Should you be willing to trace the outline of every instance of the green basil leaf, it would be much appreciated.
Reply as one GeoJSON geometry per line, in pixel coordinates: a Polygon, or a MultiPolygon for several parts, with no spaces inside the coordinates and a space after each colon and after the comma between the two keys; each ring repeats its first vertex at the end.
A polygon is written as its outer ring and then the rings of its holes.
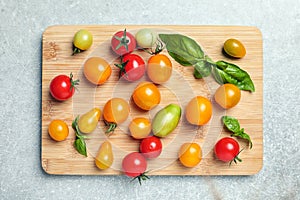
{"type": "Polygon", "coordinates": [[[244,132],[244,129],[241,129],[241,130],[237,132],[232,134],[234,136],[239,137],[248,141],[249,143],[250,149],[251,149],[253,145],[250,137],[247,133],[244,132]]]}
{"type": "Polygon", "coordinates": [[[178,63],[184,66],[190,66],[196,64],[199,60],[203,60],[204,56],[204,53],[201,48],[197,43],[196,41],[186,36],[179,34],[159,34],[160,39],[163,41],[171,57],[175,59],[178,63]]]}
{"type": "Polygon", "coordinates": [[[222,120],[227,129],[231,131],[232,132],[236,133],[236,132],[240,131],[240,125],[237,119],[234,118],[229,116],[224,116],[223,115],[222,120]]]}
{"type": "Polygon", "coordinates": [[[196,79],[201,79],[201,78],[209,76],[211,73],[212,65],[209,63],[205,61],[201,61],[197,62],[194,66],[194,74],[193,74],[196,79]]]}
{"type": "Polygon", "coordinates": [[[74,143],[74,146],[77,151],[81,154],[87,157],[86,144],[83,138],[77,138],[74,143]]]}
{"type": "Polygon", "coordinates": [[[231,136],[239,137],[248,141],[249,143],[250,149],[253,147],[252,142],[250,136],[246,133],[244,132],[244,128],[240,129],[240,125],[239,122],[236,118],[228,116],[224,116],[223,115],[222,120],[227,129],[232,132],[232,134],[231,136]]]}
{"type": "Polygon", "coordinates": [[[77,130],[78,126],[77,123],[78,125],[79,116],[79,114],[72,122],[72,127],[76,132],[77,130]]]}
{"type": "Polygon", "coordinates": [[[212,75],[219,84],[230,83],[235,85],[240,88],[238,89],[254,92],[255,88],[253,83],[248,73],[236,65],[223,61],[217,61],[216,63],[216,67],[214,67],[212,75]]]}

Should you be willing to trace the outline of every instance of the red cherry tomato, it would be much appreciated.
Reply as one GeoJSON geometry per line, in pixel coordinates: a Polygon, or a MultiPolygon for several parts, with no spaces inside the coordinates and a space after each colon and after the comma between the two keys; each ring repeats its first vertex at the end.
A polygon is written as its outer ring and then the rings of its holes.
{"type": "Polygon", "coordinates": [[[120,68],[120,78],[121,76],[124,77],[126,80],[131,81],[135,81],[140,79],[145,73],[145,63],[143,59],[138,55],[134,54],[125,54],[122,60],[122,64],[116,64],[117,67],[120,68]]]}
{"type": "Polygon", "coordinates": [[[120,31],[114,34],[111,40],[111,45],[112,49],[116,54],[120,55],[124,55],[133,51],[136,47],[136,41],[134,37],[131,33],[127,32],[126,33],[126,28],[124,31],[120,31]]]}
{"type": "Polygon", "coordinates": [[[162,143],[160,139],[158,137],[154,136],[150,136],[142,140],[140,144],[140,151],[143,155],[144,157],[149,158],[156,158],[161,154],[162,150],[162,143]]]}
{"type": "Polygon", "coordinates": [[[57,100],[62,101],[66,100],[72,97],[75,91],[75,86],[78,85],[79,81],[80,80],[73,80],[73,76],[71,72],[70,76],[63,75],[59,75],[57,76],[51,81],[50,86],[50,92],[53,97],[57,100]]]}
{"type": "Polygon", "coordinates": [[[144,174],[147,168],[147,162],[144,156],[140,153],[136,152],[133,152],[128,154],[123,158],[122,163],[122,167],[123,171],[127,176],[136,178],[138,179],[140,184],[141,184],[141,180],[145,180],[150,178],[144,174]]]}
{"type": "Polygon", "coordinates": [[[226,162],[232,161],[236,162],[236,160],[240,161],[241,163],[241,159],[238,158],[238,155],[240,151],[240,148],[238,142],[234,139],[230,137],[226,137],[221,139],[215,144],[214,150],[216,157],[220,160],[226,162]]]}

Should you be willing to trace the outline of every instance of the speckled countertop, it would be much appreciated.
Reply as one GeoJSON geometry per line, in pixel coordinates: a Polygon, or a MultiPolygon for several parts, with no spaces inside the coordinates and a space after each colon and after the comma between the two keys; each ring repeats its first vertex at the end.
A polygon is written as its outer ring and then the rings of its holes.
{"type": "Polygon", "coordinates": [[[1,110],[0,169],[0,199],[300,199],[300,152],[299,148],[300,134],[300,89],[298,81],[300,76],[300,56],[299,52],[300,40],[300,4],[298,0],[280,1],[267,0],[241,1],[228,0],[204,1],[200,0],[182,1],[175,0],[161,1],[157,0],[147,1],[140,0],[124,1],[105,1],[101,0],[85,1],[56,1],[33,1],[0,0],[0,72],[0,106],[1,110]],[[59,176],[49,175],[43,172],[40,161],[41,151],[40,119],[41,99],[41,39],[43,31],[49,26],[57,24],[147,24],[210,25],[236,25],[257,26],[263,33],[264,67],[264,167],[258,174],[251,176],[197,176],[193,177],[173,176],[164,177],[158,176],[152,178],[141,187],[137,184],[128,184],[128,179],[124,176],[59,176]]]}

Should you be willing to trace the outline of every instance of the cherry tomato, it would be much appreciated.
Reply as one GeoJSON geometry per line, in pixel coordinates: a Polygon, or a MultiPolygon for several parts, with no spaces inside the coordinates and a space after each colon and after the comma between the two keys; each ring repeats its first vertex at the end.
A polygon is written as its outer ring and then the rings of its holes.
{"type": "Polygon", "coordinates": [[[121,64],[115,64],[119,69],[120,67],[120,78],[121,76],[124,77],[126,80],[131,81],[135,81],[140,79],[145,73],[145,63],[143,59],[138,55],[134,54],[125,54],[123,58],[121,64]]]}
{"type": "Polygon", "coordinates": [[[239,151],[240,153],[240,148],[238,142],[234,139],[230,137],[226,137],[221,139],[215,144],[214,151],[214,152],[217,158],[222,161],[227,162],[232,161],[236,162],[236,160],[240,161],[242,160],[238,158],[239,151]]]}
{"type": "Polygon", "coordinates": [[[155,83],[160,84],[165,82],[168,81],[171,76],[172,72],[172,64],[170,60],[166,55],[162,54],[158,54],[150,57],[148,61],[147,72],[149,79],[155,83]]]}
{"type": "Polygon", "coordinates": [[[147,162],[144,156],[140,153],[136,152],[133,152],[128,154],[123,158],[122,163],[122,167],[123,171],[127,176],[137,178],[141,184],[141,179],[144,180],[149,177],[145,176],[145,172],[147,168],[147,162]]]}
{"type": "Polygon", "coordinates": [[[75,86],[79,84],[79,80],[73,80],[73,76],[71,72],[70,76],[63,75],[59,75],[57,76],[51,81],[50,86],[50,92],[53,97],[57,100],[62,101],[66,100],[72,97],[75,91],[75,86]]]}
{"type": "Polygon", "coordinates": [[[179,161],[186,167],[194,167],[200,163],[202,159],[202,151],[200,146],[196,143],[185,143],[180,147],[179,154],[179,161]]]}
{"type": "Polygon", "coordinates": [[[52,120],[50,124],[49,123],[48,131],[49,135],[53,140],[58,141],[62,141],[66,139],[68,137],[69,133],[69,129],[67,125],[64,121],[60,120],[52,120]]]}
{"type": "Polygon", "coordinates": [[[124,31],[120,31],[114,34],[111,40],[111,45],[112,49],[116,54],[120,55],[124,55],[133,51],[136,47],[136,41],[134,37],[131,33],[127,32],[126,29],[124,31]]]}
{"type": "Polygon", "coordinates": [[[74,36],[73,41],[74,48],[73,51],[73,55],[82,51],[86,50],[90,48],[93,42],[93,38],[92,34],[88,31],[84,29],[80,29],[74,36]]]}
{"type": "Polygon", "coordinates": [[[111,143],[108,141],[104,141],[101,145],[97,154],[95,158],[95,163],[98,168],[102,170],[108,169],[112,165],[114,158],[113,154],[112,147],[111,143]]]}
{"type": "Polygon", "coordinates": [[[141,141],[140,146],[140,151],[146,159],[147,158],[152,159],[152,158],[156,158],[161,154],[162,150],[162,143],[160,139],[158,137],[154,136],[150,136],[150,137],[145,138],[141,141]]]}
{"type": "Polygon", "coordinates": [[[107,81],[109,78],[112,72],[112,70],[109,64],[103,59],[99,57],[92,57],[85,61],[84,66],[84,74],[87,79],[88,80],[92,83],[96,85],[100,85],[107,81]]]}
{"type": "Polygon", "coordinates": [[[104,105],[103,112],[103,117],[105,122],[107,126],[109,126],[108,130],[105,132],[108,133],[113,132],[114,130],[117,126],[117,124],[123,123],[127,119],[129,115],[130,109],[128,102],[121,98],[112,98],[104,105]]]}
{"type": "Polygon", "coordinates": [[[93,108],[79,117],[78,123],[78,127],[80,131],[81,132],[87,134],[92,132],[96,129],[99,119],[100,121],[101,114],[101,110],[98,108],[93,108]]]}
{"type": "Polygon", "coordinates": [[[142,48],[152,48],[155,44],[157,40],[157,35],[153,30],[144,28],[146,29],[140,29],[135,35],[136,40],[138,45],[142,48]]]}
{"type": "Polygon", "coordinates": [[[150,134],[151,130],[151,121],[150,123],[149,119],[141,117],[137,117],[139,118],[134,118],[131,122],[129,126],[129,129],[132,137],[136,139],[141,139],[145,138],[150,134]]]}
{"type": "Polygon", "coordinates": [[[144,110],[151,110],[151,109],[159,104],[161,99],[160,91],[158,89],[153,83],[149,82],[141,82],[135,89],[132,95],[133,100],[138,107],[144,110]]]}
{"type": "Polygon", "coordinates": [[[241,97],[241,93],[240,89],[236,86],[232,84],[227,83],[219,87],[216,91],[214,95],[214,98],[217,103],[222,107],[225,109],[227,109],[231,108],[235,106],[239,103],[241,97]]]}
{"type": "Polygon", "coordinates": [[[224,46],[223,48],[226,53],[230,56],[236,58],[241,58],[245,56],[246,52],[246,50],[244,46],[239,40],[235,39],[229,39],[225,41],[224,46]]]}
{"type": "Polygon", "coordinates": [[[212,113],[212,105],[210,101],[206,98],[201,96],[197,96],[190,100],[190,101],[186,107],[185,115],[188,122],[194,125],[203,125],[207,123],[211,119],[212,113]]]}

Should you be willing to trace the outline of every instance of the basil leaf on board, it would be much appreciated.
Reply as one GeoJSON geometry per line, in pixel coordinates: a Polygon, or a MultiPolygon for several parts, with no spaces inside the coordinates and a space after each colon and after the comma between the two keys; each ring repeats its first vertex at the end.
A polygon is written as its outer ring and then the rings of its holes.
{"type": "Polygon", "coordinates": [[[193,74],[196,79],[201,79],[201,78],[209,76],[211,74],[212,66],[211,64],[205,61],[201,61],[197,62],[194,66],[194,74],[193,74]]]}
{"type": "Polygon", "coordinates": [[[237,119],[234,118],[229,116],[224,116],[223,115],[222,120],[224,124],[227,128],[229,130],[232,132],[235,132],[233,133],[240,131],[240,125],[237,119]]]}
{"type": "Polygon", "coordinates": [[[231,136],[239,137],[248,141],[249,143],[250,149],[251,149],[253,145],[250,136],[246,133],[244,132],[244,128],[240,129],[240,125],[238,120],[236,118],[228,116],[224,116],[223,115],[222,120],[227,129],[232,132],[231,136]]]}
{"type": "Polygon", "coordinates": [[[87,156],[86,146],[85,139],[86,138],[88,138],[80,132],[78,125],[79,116],[78,116],[73,120],[72,124],[72,128],[73,128],[75,132],[76,138],[74,142],[74,146],[77,151],[81,154],[85,156],[87,156]]]}
{"type": "Polygon", "coordinates": [[[86,144],[83,138],[80,137],[78,138],[74,141],[74,146],[77,151],[81,154],[87,157],[86,144]]]}
{"type": "Polygon", "coordinates": [[[254,92],[255,88],[253,83],[248,73],[236,65],[223,61],[218,61],[214,64],[217,66],[213,68],[213,76],[215,79],[219,84],[230,83],[236,85],[239,89],[254,92]]]}
{"type": "Polygon", "coordinates": [[[244,129],[241,129],[241,130],[237,132],[232,134],[232,136],[239,137],[248,141],[249,143],[250,149],[251,149],[253,145],[250,137],[247,133],[244,132],[244,129]]]}
{"type": "Polygon", "coordinates": [[[179,34],[159,34],[160,39],[163,41],[166,46],[167,50],[171,57],[175,59],[178,63],[184,66],[190,66],[196,64],[199,60],[203,60],[204,56],[204,53],[201,48],[197,43],[196,41],[186,36],[179,34]]]}

